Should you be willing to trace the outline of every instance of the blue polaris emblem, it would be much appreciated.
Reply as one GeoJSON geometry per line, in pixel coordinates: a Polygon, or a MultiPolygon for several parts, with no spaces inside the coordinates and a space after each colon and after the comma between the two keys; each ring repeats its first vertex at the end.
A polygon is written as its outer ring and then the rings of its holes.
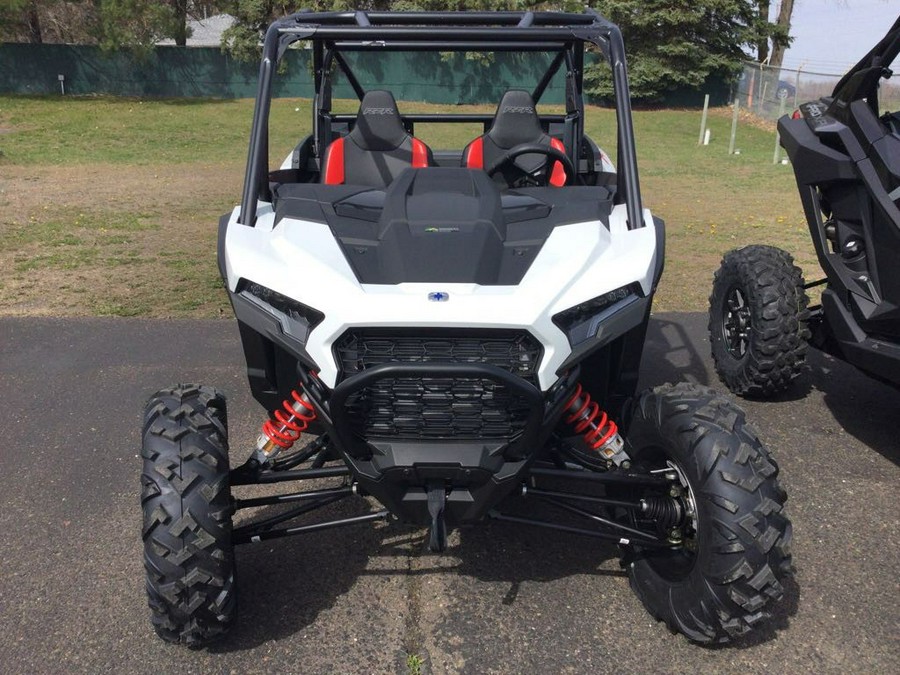
{"type": "Polygon", "coordinates": [[[449,300],[449,293],[443,292],[430,292],[428,295],[428,300],[434,302],[445,302],[449,300]]]}

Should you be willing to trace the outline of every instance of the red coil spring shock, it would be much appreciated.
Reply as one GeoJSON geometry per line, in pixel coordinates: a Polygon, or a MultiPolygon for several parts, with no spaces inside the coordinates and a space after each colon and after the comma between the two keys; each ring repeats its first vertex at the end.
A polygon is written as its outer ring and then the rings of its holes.
{"type": "Polygon", "coordinates": [[[600,409],[599,404],[591,400],[591,396],[578,384],[574,393],[565,404],[565,409],[570,412],[565,421],[570,424],[574,424],[574,433],[582,435],[585,442],[592,450],[599,451],[610,458],[620,452],[623,444],[619,435],[617,425],[605,412],[600,409]]]}
{"type": "Polygon", "coordinates": [[[262,431],[257,443],[258,448],[268,459],[283,450],[290,448],[293,444],[318,416],[306,393],[302,393],[292,390],[289,398],[282,402],[282,409],[276,409],[273,413],[275,420],[269,419],[262,425],[262,431]]]}

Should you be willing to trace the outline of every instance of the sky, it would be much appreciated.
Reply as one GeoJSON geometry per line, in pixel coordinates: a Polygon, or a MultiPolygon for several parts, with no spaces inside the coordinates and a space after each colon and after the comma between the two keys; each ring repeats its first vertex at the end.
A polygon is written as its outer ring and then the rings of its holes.
{"type": "MultiPolygon", "coordinates": [[[[783,68],[840,75],[852,66],[880,40],[900,14],[900,0],[795,0],[792,16],[790,33],[795,39],[785,54],[783,68]]],[[[780,2],[773,0],[771,10],[771,20],[775,20],[780,2]]]]}

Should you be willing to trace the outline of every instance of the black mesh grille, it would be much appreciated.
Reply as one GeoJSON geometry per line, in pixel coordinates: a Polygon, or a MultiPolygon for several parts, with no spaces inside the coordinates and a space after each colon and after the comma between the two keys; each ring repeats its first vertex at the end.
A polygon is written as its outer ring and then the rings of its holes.
{"type": "MultiPolygon", "coordinates": [[[[525,401],[502,385],[491,380],[474,377],[425,377],[385,378],[349,398],[347,404],[355,432],[365,437],[392,437],[406,439],[440,439],[509,438],[524,428],[529,410],[525,401]]],[[[335,344],[335,352],[341,367],[342,378],[383,363],[480,363],[493,365],[518,375],[537,386],[537,370],[542,352],[540,344],[528,333],[519,331],[498,331],[458,334],[447,331],[406,334],[371,329],[348,331],[335,344]]]]}

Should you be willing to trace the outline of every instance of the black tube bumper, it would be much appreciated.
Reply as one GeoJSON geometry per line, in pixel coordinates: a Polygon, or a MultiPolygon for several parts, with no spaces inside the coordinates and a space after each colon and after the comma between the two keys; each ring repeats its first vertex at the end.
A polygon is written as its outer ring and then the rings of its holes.
{"type": "Polygon", "coordinates": [[[331,439],[347,463],[360,488],[376,498],[402,521],[418,524],[429,524],[427,486],[443,483],[446,489],[446,519],[451,525],[478,521],[519,485],[559,419],[569,387],[559,385],[545,397],[532,383],[501,368],[485,364],[411,363],[387,363],[370,368],[341,382],[324,402],[323,391],[309,391],[314,401],[324,414],[331,439]],[[482,378],[495,381],[526,402],[529,410],[524,429],[512,438],[483,440],[362,438],[352,433],[347,403],[349,398],[381,378],[434,377],[482,378]]]}

